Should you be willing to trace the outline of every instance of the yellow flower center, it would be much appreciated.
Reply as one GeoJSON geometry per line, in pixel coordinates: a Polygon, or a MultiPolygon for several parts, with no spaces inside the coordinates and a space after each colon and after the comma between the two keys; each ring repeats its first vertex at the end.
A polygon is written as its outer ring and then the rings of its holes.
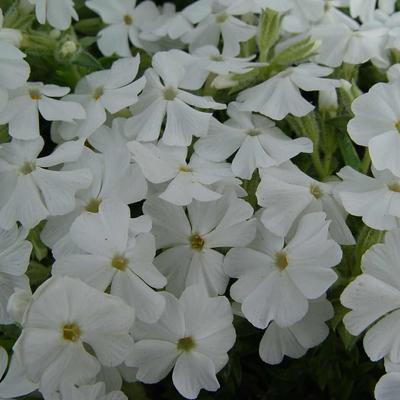
{"type": "Polygon", "coordinates": [[[389,190],[395,192],[400,193],[400,183],[395,182],[393,183],[388,184],[388,186],[389,190]]]}
{"type": "Polygon", "coordinates": [[[42,98],[41,93],[39,89],[37,88],[32,88],[30,89],[29,90],[29,94],[32,100],[38,100],[42,98]]]}
{"type": "Polygon", "coordinates": [[[190,172],[192,171],[189,167],[185,165],[181,165],[180,167],[179,165],[178,171],[181,172],[190,172]]]}
{"type": "Polygon", "coordinates": [[[33,172],[36,168],[36,166],[34,162],[26,162],[20,167],[19,172],[23,175],[27,175],[33,172]]]}
{"type": "Polygon", "coordinates": [[[176,97],[178,93],[177,92],[174,88],[170,87],[166,87],[163,91],[164,99],[168,101],[173,101],[176,97]]]}
{"type": "Polygon", "coordinates": [[[316,199],[320,199],[322,197],[323,193],[319,186],[314,184],[311,184],[310,187],[310,192],[316,199]]]}
{"type": "Polygon", "coordinates": [[[126,14],[125,16],[124,14],[123,20],[126,25],[132,25],[133,21],[133,19],[130,15],[126,14]]]}
{"type": "Polygon", "coordinates": [[[91,213],[98,213],[100,204],[101,204],[101,199],[92,198],[87,204],[85,207],[85,210],[91,213]]]}
{"type": "Polygon", "coordinates": [[[189,337],[184,337],[178,340],[177,344],[176,345],[178,351],[187,352],[188,352],[194,349],[196,346],[195,342],[192,337],[188,336],[189,337]]]}
{"type": "Polygon", "coordinates": [[[199,234],[194,234],[189,238],[191,247],[193,250],[197,250],[199,251],[203,249],[205,241],[204,240],[199,234]]]}
{"type": "Polygon", "coordinates": [[[281,271],[283,270],[289,265],[288,260],[287,254],[283,252],[279,252],[275,254],[275,264],[281,271]]]}
{"type": "Polygon", "coordinates": [[[396,125],[394,125],[398,132],[400,133],[400,120],[399,120],[394,124],[396,125]]]}
{"type": "Polygon", "coordinates": [[[63,338],[68,341],[75,342],[79,340],[81,333],[80,329],[78,325],[74,323],[69,323],[71,324],[66,324],[63,326],[62,333],[63,338]]]}
{"type": "Polygon", "coordinates": [[[93,93],[93,99],[98,100],[101,98],[104,93],[104,89],[103,87],[99,87],[95,89],[93,93]]]}
{"type": "Polygon", "coordinates": [[[111,262],[112,267],[118,270],[123,271],[127,268],[128,264],[128,262],[124,257],[120,256],[114,256],[111,262]]]}

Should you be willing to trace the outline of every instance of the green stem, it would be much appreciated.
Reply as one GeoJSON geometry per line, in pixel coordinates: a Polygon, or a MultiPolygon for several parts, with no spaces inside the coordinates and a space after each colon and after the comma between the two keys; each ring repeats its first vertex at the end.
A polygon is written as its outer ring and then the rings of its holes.
{"type": "Polygon", "coordinates": [[[371,162],[370,154],[369,153],[368,149],[366,149],[364,155],[363,160],[362,158],[361,172],[365,174],[368,174],[370,168],[371,162]]]}

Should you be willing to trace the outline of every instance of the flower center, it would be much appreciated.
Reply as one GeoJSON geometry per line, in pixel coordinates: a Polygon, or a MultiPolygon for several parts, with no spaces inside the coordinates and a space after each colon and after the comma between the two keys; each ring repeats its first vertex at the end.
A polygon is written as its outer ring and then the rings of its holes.
{"type": "Polygon", "coordinates": [[[101,204],[101,199],[92,198],[87,204],[85,207],[85,210],[91,213],[98,213],[100,204],[101,204]]]}
{"type": "Polygon", "coordinates": [[[112,267],[118,270],[123,271],[125,270],[128,265],[128,262],[124,257],[120,256],[114,256],[111,262],[112,267]]]}
{"type": "Polygon", "coordinates": [[[19,172],[23,175],[27,175],[33,172],[36,168],[36,166],[34,162],[26,162],[20,167],[19,172]]]}
{"type": "Polygon", "coordinates": [[[400,133],[400,120],[399,120],[394,124],[396,125],[394,125],[398,132],[400,133]]]}
{"type": "Polygon", "coordinates": [[[39,89],[35,88],[31,88],[30,90],[29,88],[29,94],[32,100],[38,100],[42,98],[41,93],[39,89]]]}
{"type": "Polygon", "coordinates": [[[178,351],[187,352],[188,352],[194,349],[196,346],[195,342],[192,337],[188,336],[189,337],[184,337],[178,340],[177,344],[176,345],[178,351]]]}
{"type": "Polygon", "coordinates": [[[221,24],[225,22],[229,17],[229,15],[225,13],[221,13],[216,16],[216,22],[219,24],[221,24]]]}
{"type": "Polygon", "coordinates": [[[395,182],[388,184],[388,186],[389,190],[397,193],[400,193],[400,183],[395,182]]]}
{"type": "Polygon", "coordinates": [[[205,241],[204,240],[199,234],[194,234],[189,238],[191,247],[193,250],[197,250],[199,251],[203,249],[205,241]]]}
{"type": "Polygon", "coordinates": [[[104,88],[102,87],[98,87],[94,90],[93,94],[93,98],[96,100],[99,100],[102,96],[104,93],[104,88]]]}
{"type": "Polygon", "coordinates": [[[247,130],[246,134],[249,136],[253,136],[251,137],[257,136],[261,134],[262,134],[261,130],[255,128],[247,130]]]}
{"type": "Polygon", "coordinates": [[[181,165],[180,167],[179,165],[178,171],[181,172],[190,172],[192,171],[189,167],[185,165],[181,165]]]}
{"type": "Polygon", "coordinates": [[[163,92],[164,98],[164,99],[168,101],[172,101],[176,98],[177,94],[177,91],[172,87],[166,87],[163,92]]]}
{"type": "Polygon", "coordinates": [[[81,333],[80,329],[78,325],[74,323],[70,323],[72,324],[66,324],[63,326],[62,333],[64,340],[75,342],[79,340],[81,333]]]}
{"type": "Polygon", "coordinates": [[[316,198],[314,199],[320,199],[322,197],[323,193],[319,186],[314,184],[311,184],[309,189],[311,194],[316,198]]]}
{"type": "Polygon", "coordinates": [[[132,25],[133,21],[133,19],[130,15],[126,14],[125,16],[124,14],[123,20],[126,25],[132,25]]]}
{"type": "Polygon", "coordinates": [[[285,269],[288,265],[288,258],[285,252],[279,252],[275,254],[275,264],[281,271],[285,269]]]}
{"type": "Polygon", "coordinates": [[[212,61],[223,61],[224,59],[222,55],[212,55],[208,57],[210,58],[209,59],[212,61]]]}

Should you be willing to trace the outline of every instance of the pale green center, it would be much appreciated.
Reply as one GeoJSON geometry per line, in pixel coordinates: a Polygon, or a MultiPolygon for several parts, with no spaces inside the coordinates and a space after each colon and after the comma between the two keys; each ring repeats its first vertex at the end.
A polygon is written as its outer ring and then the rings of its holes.
{"type": "Polygon", "coordinates": [[[312,184],[311,183],[309,190],[310,188],[310,192],[315,198],[316,199],[320,199],[322,197],[323,193],[321,189],[318,185],[312,184]]]}
{"type": "Polygon", "coordinates": [[[279,252],[275,254],[275,264],[280,270],[284,270],[288,265],[288,258],[286,253],[282,252],[279,252]]]}
{"type": "Polygon", "coordinates": [[[79,340],[81,333],[79,326],[75,323],[71,323],[69,324],[65,324],[62,329],[62,335],[64,339],[68,341],[75,342],[79,340]]]}
{"type": "Polygon", "coordinates": [[[40,100],[42,96],[40,90],[37,88],[33,88],[29,89],[29,94],[32,100],[40,100]]]}
{"type": "Polygon", "coordinates": [[[123,271],[127,268],[128,264],[128,262],[124,257],[120,256],[114,256],[111,262],[112,267],[118,270],[123,271]]]}
{"type": "Polygon", "coordinates": [[[188,352],[194,349],[196,346],[195,342],[192,337],[188,336],[189,337],[184,337],[178,340],[177,344],[176,345],[178,351],[187,352],[188,352]]]}
{"type": "Polygon", "coordinates": [[[36,166],[34,162],[26,162],[20,167],[19,172],[23,175],[27,175],[33,172],[36,168],[36,166]]]}
{"type": "Polygon", "coordinates": [[[100,204],[101,204],[101,199],[92,198],[86,205],[85,208],[85,210],[91,213],[98,213],[100,204]]]}
{"type": "Polygon", "coordinates": [[[199,234],[194,234],[189,238],[191,248],[194,250],[200,251],[203,249],[205,241],[204,240],[199,234]]]}
{"type": "Polygon", "coordinates": [[[210,58],[209,59],[212,61],[217,61],[219,62],[224,60],[223,56],[221,55],[212,55],[208,57],[210,58]]]}
{"type": "Polygon", "coordinates": [[[225,13],[221,13],[216,16],[216,22],[219,24],[221,24],[225,22],[229,17],[229,15],[225,13]]]}
{"type": "Polygon", "coordinates": [[[174,88],[170,87],[166,87],[163,91],[164,99],[168,101],[172,101],[176,98],[177,94],[177,92],[174,88]]]}
{"type": "Polygon", "coordinates": [[[261,134],[262,134],[261,130],[254,128],[252,129],[247,130],[247,132],[246,132],[248,136],[253,136],[251,137],[257,136],[261,134]]]}

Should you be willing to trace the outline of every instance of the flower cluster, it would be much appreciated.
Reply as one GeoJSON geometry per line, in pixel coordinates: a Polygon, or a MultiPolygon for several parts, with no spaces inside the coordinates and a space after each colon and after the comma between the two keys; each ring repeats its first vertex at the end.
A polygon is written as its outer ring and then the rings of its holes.
{"type": "Polygon", "coordinates": [[[392,0],[196,0],[178,12],[171,2],[158,7],[152,0],[86,0],[76,4],[71,0],[20,0],[0,11],[0,340],[0,398],[9,399],[34,393],[46,400],[127,400],[126,386],[135,380],[150,385],[171,377],[174,388],[185,398],[196,399],[201,390],[216,392],[220,387],[220,371],[227,366],[240,338],[238,326],[255,330],[259,358],[268,365],[280,364],[284,357],[299,358],[344,326],[355,337],[365,332],[362,345],[371,361],[385,360],[386,375],[376,384],[376,400],[397,400],[400,381],[400,12],[392,0]]]}

